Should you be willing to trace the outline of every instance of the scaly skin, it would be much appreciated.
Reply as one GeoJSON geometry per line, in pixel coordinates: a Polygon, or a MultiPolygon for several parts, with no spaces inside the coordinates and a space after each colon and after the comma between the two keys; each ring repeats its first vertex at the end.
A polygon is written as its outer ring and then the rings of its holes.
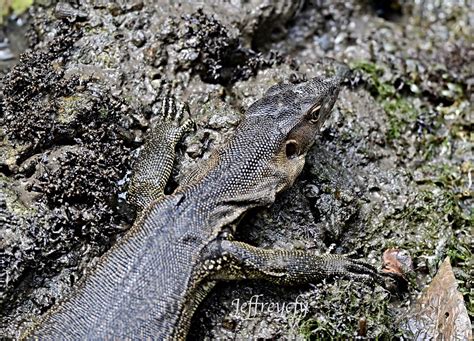
{"type": "Polygon", "coordinates": [[[174,194],[164,197],[163,190],[171,171],[176,143],[191,125],[189,120],[180,125],[184,110],[176,110],[173,100],[165,101],[163,122],[156,127],[140,156],[130,187],[130,199],[141,211],[136,222],[129,232],[104,255],[93,273],[89,275],[69,298],[56,306],[25,336],[43,339],[125,339],[185,339],[193,312],[217,280],[259,278],[287,285],[306,282],[337,275],[364,281],[381,281],[381,277],[374,268],[363,262],[334,255],[318,256],[310,252],[261,249],[232,239],[226,228],[251,207],[271,205],[277,194],[292,184],[303,168],[306,153],[312,145],[321,125],[330,113],[339,91],[343,73],[332,78],[324,79],[315,78],[305,83],[280,85],[270,88],[262,99],[254,103],[247,111],[245,117],[228,143],[211,157],[206,166],[190,174],[174,194]]]}

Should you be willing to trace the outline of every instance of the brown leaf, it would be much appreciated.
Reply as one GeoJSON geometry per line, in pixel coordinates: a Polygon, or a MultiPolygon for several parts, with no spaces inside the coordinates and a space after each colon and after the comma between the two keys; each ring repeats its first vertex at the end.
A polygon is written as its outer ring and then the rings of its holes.
{"type": "Polygon", "coordinates": [[[421,296],[406,315],[405,324],[406,332],[412,334],[411,336],[418,340],[432,339],[435,340],[472,340],[472,328],[462,295],[457,289],[457,285],[448,256],[443,263],[427,289],[425,289],[421,296]]]}

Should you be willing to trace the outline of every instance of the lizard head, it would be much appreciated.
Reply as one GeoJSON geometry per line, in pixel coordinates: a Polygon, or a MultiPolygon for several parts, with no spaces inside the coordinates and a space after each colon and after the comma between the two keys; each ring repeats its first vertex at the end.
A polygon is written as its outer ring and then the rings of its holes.
{"type": "Polygon", "coordinates": [[[304,156],[313,144],[322,125],[329,116],[338,95],[341,83],[348,71],[348,67],[341,67],[333,77],[325,78],[318,77],[299,84],[278,84],[268,89],[263,98],[253,104],[246,113],[247,118],[260,120],[263,126],[274,127],[269,143],[285,149],[285,153],[288,158],[304,156]]]}
{"type": "Polygon", "coordinates": [[[210,174],[208,179],[215,182],[214,173],[219,179],[220,183],[226,184],[218,190],[228,195],[227,202],[239,202],[239,207],[268,204],[273,202],[276,194],[291,185],[303,169],[306,154],[314,142],[321,126],[328,117],[337,98],[342,81],[346,75],[347,69],[337,72],[334,77],[324,78],[314,78],[308,81],[297,84],[279,84],[270,88],[261,99],[252,104],[247,110],[244,118],[224,149],[219,152],[211,163],[216,171],[210,174]],[[236,179],[240,181],[237,187],[235,184],[236,179]],[[229,177],[224,182],[223,176],[229,177]]]}
{"type": "MultiPolygon", "coordinates": [[[[334,77],[323,78],[319,77],[297,84],[279,84],[271,87],[262,98],[249,107],[242,125],[239,130],[241,134],[236,134],[236,139],[246,140],[245,144],[248,148],[255,143],[254,154],[255,162],[264,163],[269,167],[271,173],[277,175],[273,178],[276,182],[267,188],[276,188],[276,192],[290,186],[303,169],[306,154],[315,141],[322,125],[329,116],[338,95],[342,81],[347,74],[348,68],[340,69],[334,77]]],[[[242,144],[235,143],[236,147],[242,144]]]]}

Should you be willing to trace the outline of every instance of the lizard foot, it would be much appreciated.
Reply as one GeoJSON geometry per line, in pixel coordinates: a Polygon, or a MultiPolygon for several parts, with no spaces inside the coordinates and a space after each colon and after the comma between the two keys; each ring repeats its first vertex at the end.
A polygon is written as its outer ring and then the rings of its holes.
{"type": "Polygon", "coordinates": [[[364,261],[348,258],[344,256],[334,255],[327,255],[325,265],[326,271],[329,275],[333,275],[369,284],[377,283],[383,286],[384,282],[383,275],[381,275],[375,267],[364,261]]]}
{"type": "Polygon", "coordinates": [[[157,115],[157,119],[161,121],[161,122],[155,124],[160,125],[165,125],[174,127],[178,129],[176,132],[180,134],[180,137],[186,133],[191,131],[195,123],[190,119],[190,113],[188,105],[186,103],[182,102],[177,103],[176,98],[167,92],[161,102],[159,111],[159,115],[157,115]]]}
{"type": "Polygon", "coordinates": [[[185,104],[181,104],[177,105],[174,97],[166,93],[158,110],[157,106],[153,108],[157,115],[155,116],[156,122],[151,122],[153,127],[137,159],[132,175],[128,192],[128,201],[140,211],[147,207],[151,202],[160,200],[165,196],[164,191],[173,169],[174,160],[176,154],[175,150],[177,145],[184,135],[192,129],[194,124],[190,117],[189,110],[185,104]]]}
{"type": "Polygon", "coordinates": [[[214,247],[214,254],[220,254],[227,259],[223,264],[221,273],[214,273],[215,279],[237,279],[241,278],[254,279],[264,279],[274,282],[290,285],[336,277],[340,277],[371,284],[377,283],[384,286],[383,276],[371,265],[363,261],[351,259],[340,255],[317,255],[311,252],[296,250],[274,250],[255,247],[248,244],[227,239],[216,240],[214,247]]]}

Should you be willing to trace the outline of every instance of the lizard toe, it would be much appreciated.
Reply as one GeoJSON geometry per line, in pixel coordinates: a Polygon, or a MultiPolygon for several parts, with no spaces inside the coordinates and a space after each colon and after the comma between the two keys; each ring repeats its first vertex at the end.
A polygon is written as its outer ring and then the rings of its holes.
{"type": "Polygon", "coordinates": [[[164,120],[168,121],[172,121],[176,111],[176,102],[174,97],[172,96],[165,96],[163,99],[162,103],[161,112],[162,115],[164,120]]]}
{"type": "Polygon", "coordinates": [[[375,267],[363,261],[351,259],[346,259],[344,266],[344,270],[349,278],[371,284],[376,283],[383,284],[384,280],[375,267]]]}
{"type": "Polygon", "coordinates": [[[192,119],[188,119],[184,121],[180,128],[181,134],[183,135],[195,129],[195,123],[192,119]]]}

